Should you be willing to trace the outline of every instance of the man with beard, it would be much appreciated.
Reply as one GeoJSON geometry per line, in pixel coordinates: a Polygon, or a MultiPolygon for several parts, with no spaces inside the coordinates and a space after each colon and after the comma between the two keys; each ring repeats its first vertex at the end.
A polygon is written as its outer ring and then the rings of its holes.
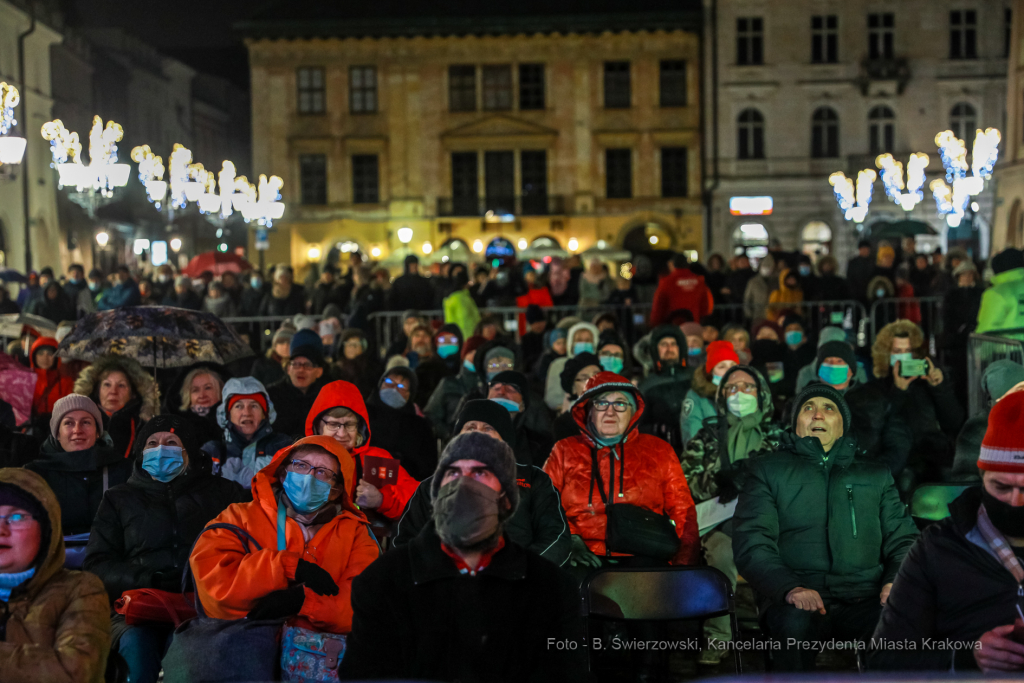
{"type": "Polygon", "coordinates": [[[587,676],[584,647],[560,648],[550,645],[563,639],[577,644],[582,636],[578,593],[568,575],[550,562],[510,541],[504,527],[517,510],[520,502],[513,451],[506,443],[481,432],[457,435],[442,454],[431,483],[433,522],[410,542],[382,556],[354,580],[352,594],[353,626],[338,676],[345,679],[400,679],[521,681],[541,678],[574,682],[587,676]]]}
{"type": "Polygon", "coordinates": [[[958,671],[978,669],[985,673],[1017,672],[1017,679],[1024,670],[1024,644],[1020,638],[1024,547],[1024,393],[1014,392],[1001,399],[992,409],[977,464],[982,473],[982,486],[969,488],[949,506],[951,516],[926,528],[902,563],[871,642],[873,648],[868,661],[873,669],[908,669],[958,671]],[[915,645],[914,649],[893,649],[915,645]]]}

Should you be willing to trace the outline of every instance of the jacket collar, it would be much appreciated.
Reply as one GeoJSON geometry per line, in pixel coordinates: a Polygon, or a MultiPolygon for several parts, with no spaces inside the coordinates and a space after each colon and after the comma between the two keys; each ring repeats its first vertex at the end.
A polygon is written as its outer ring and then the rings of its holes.
{"type": "MultiPolygon", "coordinates": [[[[409,543],[410,549],[411,572],[414,585],[421,585],[439,580],[463,577],[450,557],[445,554],[441,546],[441,541],[435,530],[433,520],[430,520],[418,536],[409,543]]],[[[508,581],[525,580],[527,573],[526,553],[505,536],[505,546],[494,555],[490,563],[481,574],[508,581]]]]}
{"type": "Polygon", "coordinates": [[[784,434],[782,446],[800,456],[817,464],[824,460],[830,465],[845,467],[852,463],[856,450],[856,440],[851,436],[843,436],[834,444],[832,449],[826,454],[819,440],[815,437],[798,437],[793,431],[788,431],[784,434]]]}
{"type": "Polygon", "coordinates": [[[92,471],[115,464],[124,458],[110,447],[109,441],[103,438],[97,440],[93,447],[82,451],[68,452],[63,449],[55,438],[51,435],[44,443],[41,452],[41,456],[38,461],[45,462],[48,469],[73,472],[81,472],[92,471]]]}
{"type": "Polygon", "coordinates": [[[1002,284],[1020,280],[1024,280],[1024,268],[1015,268],[1004,272],[993,275],[990,281],[994,285],[1002,284]]]}

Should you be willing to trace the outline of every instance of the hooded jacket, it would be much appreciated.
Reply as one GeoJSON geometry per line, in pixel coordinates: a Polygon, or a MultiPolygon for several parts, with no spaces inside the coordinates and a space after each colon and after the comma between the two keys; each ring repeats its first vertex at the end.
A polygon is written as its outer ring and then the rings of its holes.
{"type": "Polygon", "coordinates": [[[446,323],[457,325],[465,339],[472,335],[474,330],[479,323],[481,318],[479,310],[468,289],[462,288],[452,293],[443,301],[444,319],[446,323]]]}
{"type": "Polygon", "coordinates": [[[211,458],[213,474],[235,482],[248,490],[255,474],[269,463],[277,452],[291,444],[292,439],[273,430],[272,426],[277,417],[275,406],[267,391],[260,382],[251,377],[233,379],[226,383],[222,393],[222,400],[218,405],[216,411],[217,422],[223,431],[223,438],[205,443],[201,450],[211,458]],[[229,419],[227,406],[234,395],[262,394],[267,402],[267,414],[252,437],[245,437],[229,419]]]}
{"type": "Polygon", "coordinates": [[[272,592],[288,588],[293,584],[299,560],[311,562],[328,572],[340,589],[337,596],[322,596],[304,587],[305,599],[299,614],[288,622],[304,628],[331,633],[349,633],[352,623],[351,592],[352,580],[380,555],[380,550],[369,531],[369,522],[353,503],[356,484],[356,469],[353,457],[333,437],[305,437],[292,446],[279,451],[271,463],[257,474],[253,482],[253,502],[231,505],[213,521],[243,527],[262,547],[245,552],[235,534],[229,530],[217,529],[201,534],[189,559],[198,595],[208,616],[220,619],[243,619],[259,600],[272,592]],[[291,517],[285,517],[284,549],[279,550],[279,506],[284,495],[278,477],[278,471],[295,448],[305,444],[319,445],[337,458],[343,483],[341,497],[326,504],[336,506],[337,514],[319,528],[307,543],[299,523],[291,517]]]}
{"type": "MultiPolygon", "coordinates": [[[[1024,297],[1024,268],[1014,268],[994,275],[990,280],[991,286],[982,296],[976,332],[980,334],[998,330],[1011,330],[1024,328],[1024,311],[1019,303],[1024,297]]],[[[1024,333],[1019,332],[1010,336],[1017,339],[1024,339],[1024,333]]]]}
{"type": "Polygon", "coordinates": [[[581,431],[578,435],[557,442],[543,468],[559,492],[573,535],[580,535],[592,553],[599,555],[609,554],[605,546],[607,520],[605,503],[596,488],[593,465],[596,458],[601,481],[616,502],[632,504],[671,517],[681,542],[680,548],[672,564],[697,564],[700,548],[695,507],[684,475],[674,451],[664,440],[639,432],[638,425],[646,408],[644,398],[628,380],[611,372],[601,372],[590,380],[585,391],[573,405],[572,413],[581,431]],[[637,402],[637,409],[626,429],[624,442],[616,446],[614,479],[610,476],[612,448],[598,445],[593,436],[589,418],[592,399],[610,390],[631,394],[637,402]]]}
{"type": "Polygon", "coordinates": [[[0,469],[0,483],[15,486],[34,497],[46,511],[49,526],[48,543],[42,546],[35,574],[30,580],[13,590],[7,603],[0,602],[0,683],[101,683],[104,679],[107,657],[110,647],[110,606],[101,581],[90,573],[63,569],[65,550],[60,508],[57,499],[41,477],[27,469],[0,469]]]}
{"type": "Polygon", "coordinates": [[[787,308],[781,305],[772,306],[775,304],[798,304],[804,301],[803,292],[799,285],[793,288],[788,287],[785,283],[786,278],[793,272],[787,268],[783,268],[779,274],[779,287],[769,295],[769,306],[766,313],[766,318],[770,321],[779,321],[789,310],[799,313],[800,307],[787,308]]]}
{"type": "Polygon", "coordinates": [[[104,431],[110,433],[116,451],[126,457],[131,453],[135,436],[144,423],[160,412],[160,395],[158,385],[152,376],[147,373],[137,361],[131,358],[114,354],[109,354],[102,357],[83,370],[75,382],[74,393],[90,397],[99,406],[99,393],[100,379],[107,371],[118,370],[125,374],[132,388],[134,396],[123,408],[111,415],[100,409],[104,422],[104,431]]]}
{"type": "Polygon", "coordinates": [[[717,387],[702,365],[695,369],[691,383],[691,387],[683,402],[680,414],[680,420],[681,440],[685,448],[690,439],[694,437],[702,427],[704,420],[716,414],[714,399],[717,387]]]}
{"type": "Polygon", "coordinates": [[[690,389],[693,370],[684,366],[686,356],[687,342],[680,328],[674,325],[664,325],[653,330],[650,336],[649,346],[653,362],[652,372],[640,382],[639,387],[649,406],[641,423],[641,430],[667,440],[676,450],[682,449],[682,441],[679,432],[679,418],[684,400],[690,389]],[[680,356],[678,361],[661,361],[658,352],[658,342],[667,337],[672,337],[677,343],[680,356]]]}
{"type": "MultiPolygon", "coordinates": [[[[316,422],[324,412],[336,407],[344,407],[354,412],[362,421],[365,426],[365,432],[362,444],[352,450],[351,454],[354,459],[356,483],[362,478],[363,466],[363,457],[368,456],[390,458],[396,457],[386,450],[370,445],[371,437],[370,422],[367,408],[357,388],[349,382],[335,381],[324,386],[307,416],[305,424],[305,435],[310,436],[315,434],[314,427],[316,422]]],[[[379,489],[384,499],[376,511],[392,521],[399,518],[409,500],[415,492],[418,482],[410,476],[404,467],[400,466],[396,483],[379,489]]]]}
{"type": "Polygon", "coordinates": [[[596,326],[587,322],[581,322],[574,325],[569,329],[566,341],[566,356],[555,358],[549,365],[546,378],[544,400],[546,405],[552,410],[560,410],[564,403],[566,396],[561,384],[561,374],[568,359],[575,357],[574,340],[576,334],[583,330],[589,331],[592,336],[593,352],[596,352],[600,334],[596,326]]]}
{"type": "Polygon", "coordinates": [[[693,321],[698,323],[713,311],[713,299],[710,291],[705,284],[704,277],[696,274],[686,267],[675,269],[660,281],[654,295],[650,317],[650,326],[656,326],[667,322],[674,311],[689,310],[693,321]]]}
{"type": "Polygon", "coordinates": [[[32,344],[29,356],[31,369],[36,373],[37,378],[33,396],[32,411],[34,416],[45,415],[52,413],[55,402],[73,392],[75,382],[74,378],[65,371],[60,358],[54,355],[53,364],[48,370],[37,367],[35,360],[36,351],[44,347],[52,347],[55,352],[58,345],[57,339],[49,337],[40,337],[32,344]]]}
{"type": "Polygon", "coordinates": [[[412,399],[416,392],[418,375],[406,367],[396,366],[383,375],[379,380],[376,391],[372,393],[367,402],[367,410],[370,428],[377,434],[375,446],[388,452],[400,461],[404,469],[417,481],[422,481],[432,474],[437,464],[437,446],[435,437],[429,420],[417,414],[416,407],[412,399]],[[410,385],[410,400],[397,410],[385,404],[379,396],[387,375],[396,374],[403,376],[410,385]]]}
{"type": "Polygon", "coordinates": [[[892,581],[918,533],[898,494],[895,483],[884,464],[855,459],[856,443],[854,437],[842,436],[826,455],[818,437],[799,437],[788,431],[776,452],[751,460],[746,469],[746,477],[734,516],[733,548],[737,568],[761,596],[775,604],[783,604],[790,589],[801,586],[818,591],[826,601],[833,598],[848,600],[877,599],[883,585],[892,581]]]}

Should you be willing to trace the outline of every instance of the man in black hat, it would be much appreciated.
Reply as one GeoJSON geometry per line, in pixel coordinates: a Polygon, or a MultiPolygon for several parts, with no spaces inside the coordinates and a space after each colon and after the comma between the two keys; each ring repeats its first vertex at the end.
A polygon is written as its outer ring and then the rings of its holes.
{"type": "Polygon", "coordinates": [[[813,671],[817,651],[811,644],[832,638],[866,640],[873,630],[900,564],[918,534],[901,501],[892,477],[884,465],[855,457],[857,448],[851,413],[841,393],[820,382],[807,386],[797,397],[791,432],[785,433],[777,451],[750,460],[734,517],[733,547],[737,568],[763,599],[761,612],[771,637],[782,645],[773,655],[778,671],[813,671]]]}
{"type": "Polygon", "coordinates": [[[290,356],[285,368],[286,376],[266,388],[270,398],[277,410],[277,419],[274,425],[274,430],[294,438],[301,438],[304,433],[304,425],[307,414],[311,410],[320,390],[329,379],[324,376],[326,363],[323,353],[323,344],[318,334],[311,330],[300,330],[293,335],[290,345],[290,356]]]}
{"type": "MultiPolygon", "coordinates": [[[[432,517],[419,534],[374,562],[355,579],[352,588],[353,625],[338,675],[344,679],[400,679],[516,681],[539,679],[574,681],[585,679],[586,665],[579,608],[579,595],[568,574],[512,539],[511,524],[523,504],[521,493],[533,490],[521,485],[512,449],[502,440],[480,431],[459,434],[446,448],[431,479],[420,487],[429,486],[432,517]]],[[[502,424],[496,412],[489,419],[502,424]]]]}
{"type": "Polygon", "coordinates": [[[393,282],[389,295],[389,310],[398,311],[406,309],[432,310],[434,301],[434,292],[429,279],[419,274],[419,260],[416,255],[410,254],[404,260],[404,273],[393,282]]]}
{"type": "MultiPolygon", "coordinates": [[[[528,464],[528,454],[515,453],[516,463],[515,478],[521,505],[504,527],[511,540],[561,566],[569,556],[571,539],[567,522],[556,491],[549,477],[540,468],[528,464]]],[[[509,444],[515,443],[515,433],[509,411],[491,400],[475,400],[467,402],[458,416],[455,425],[455,435],[480,432],[509,444]]],[[[433,477],[422,481],[399,522],[393,542],[394,547],[404,545],[420,534],[424,527],[431,525],[430,489],[433,477]]]]}

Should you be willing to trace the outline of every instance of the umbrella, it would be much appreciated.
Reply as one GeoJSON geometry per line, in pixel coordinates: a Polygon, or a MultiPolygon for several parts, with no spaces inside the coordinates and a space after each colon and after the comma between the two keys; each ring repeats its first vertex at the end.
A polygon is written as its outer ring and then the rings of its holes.
{"type": "Polygon", "coordinates": [[[233,361],[253,355],[253,351],[237,334],[234,330],[213,314],[165,306],[127,307],[91,314],[79,321],[58,347],[58,356],[64,359],[92,362],[109,353],[132,357],[144,366],[158,368],[187,367],[203,361],[225,365],[233,361]]]}
{"type": "Polygon", "coordinates": [[[18,283],[28,282],[26,276],[19,272],[10,268],[3,267],[5,268],[0,268],[0,281],[7,283],[15,282],[18,283]]]}
{"type": "Polygon", "coordinates": [[[248,270],[252,270],[253,266],[245,259],[233,253],[212,251],[194,256],[182,273],[193,278],[198,277],[203,271],[211,271],[216,277],[226,272],[240,273],[248,270]]]}
{"type": "Polygon", "coordinates": [[[23,334],[25,327],[33,328],[41,336],[56,336],[57,324],[47,318],[37,315],[25,313],[0,314],[0,336],[12,338],[19,337],[23,334]]]}
{"type": "Polygon", "coordinates": [[[10,404],[15,415],[16,424],[23,424],[28,422],[31,417],[32,403],[37,377],[33,371],[23,366],[10,356],[0,352],[0,398],[10,404]]]}
{"type": "Polygon", "coordinates": [[[910,237],[918,235],[934,235],[938,233],[927,223],[921,221],[909,220],[902,220],[889,223],[879,222],[872,225],[871,230],[871,238],[876,239],[888,237],[910,237]]]}

